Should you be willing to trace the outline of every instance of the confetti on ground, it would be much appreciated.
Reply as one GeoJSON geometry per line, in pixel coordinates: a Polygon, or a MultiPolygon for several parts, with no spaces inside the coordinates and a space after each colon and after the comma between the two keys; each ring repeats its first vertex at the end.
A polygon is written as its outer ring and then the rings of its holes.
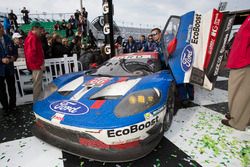
{"type": "Polygon", "coordinates": [[[220,122],[223,117],[223,115],[203,107],[194,107],[192,111],[187,114],[183,109],[179,114],[183,114],[183,116],[178,118],[175,122],[175,127],[170,129],[173,131],[177,131],[180,132],[175,134],[167,133],[166,137],[168,138],[175,144],[194,159],[194,160],[198,161],[201,165],[206,167],[215,166],[221,167],[225,166],[235,167],[231,164],[238,164],[243,167],[250,167],[250,155],[249,151],[250,143],[250,135],[245,134],[246,139],[242,138],[238,133],[243,133],[229,127],[223,126],[220,122]],[[186,121],[184,122],[180,119],[185,119],[186,121]]]}

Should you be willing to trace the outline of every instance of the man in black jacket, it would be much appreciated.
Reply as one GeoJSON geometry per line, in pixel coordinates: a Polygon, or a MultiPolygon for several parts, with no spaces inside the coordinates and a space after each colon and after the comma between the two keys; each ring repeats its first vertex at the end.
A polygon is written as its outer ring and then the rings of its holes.
{"type": "Polygon", "coordinates": [[[11,23],[11,25],[14,29],[15,30],[19,29],[18,28],[17,17],[13,12],[13,10],[11,10],[11,11],[8,15],[8,17],[11,23]]]}
{"type": "Polygon", "coordinates": [[[29,24],[29,15],[28,17],[29,11],[25,8],[27,7],[23,7],[23,10],[22,8],[21,12],[23,15],[23,19],[25,24],[29,24]]]}

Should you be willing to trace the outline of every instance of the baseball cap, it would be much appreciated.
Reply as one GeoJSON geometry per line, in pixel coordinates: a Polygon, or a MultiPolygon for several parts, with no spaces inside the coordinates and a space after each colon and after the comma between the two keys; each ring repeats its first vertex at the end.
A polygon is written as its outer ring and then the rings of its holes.
{"type": "Polygon", "coordinates": [[[31,27],[38,27],[42,28],[42,26],[39,22],[35,21],[31,23],[31,27]]]}
{"type": "Polygon", "coordinates": [[[19,34],[21,33],[16,32],[16,34],[15,32],[12,36],[12,39],[17,38],[21,38],[23,36],[19,34]]]}

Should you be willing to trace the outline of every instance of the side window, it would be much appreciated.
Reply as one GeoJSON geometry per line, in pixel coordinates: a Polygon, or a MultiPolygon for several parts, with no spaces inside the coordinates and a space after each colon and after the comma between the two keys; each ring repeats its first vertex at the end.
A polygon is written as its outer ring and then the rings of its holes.
{"type": "Polygon", "coordinates": [[[163,36],[164,40],[164,44],[167,48],[167,46],[171,40],[172,40],[176,37],[178,30],[180,22],[180,18],[175,16],[171,16],[167,23],[167,24],[164,29],[163,36]]]}

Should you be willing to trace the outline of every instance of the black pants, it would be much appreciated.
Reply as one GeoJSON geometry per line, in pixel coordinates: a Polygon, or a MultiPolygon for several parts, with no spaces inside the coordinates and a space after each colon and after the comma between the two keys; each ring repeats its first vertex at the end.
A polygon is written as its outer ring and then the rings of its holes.
{"type": "Polygon", "coordinates": [[[10,109],[14,107],[16,107],[16,92],[15,83],[15,79],[14,75],[8,75],[10,76],[6,76],[4,77],[0,76],[0,101],[2,105],[5,110],[10,109]],[[6,80],[8,90],[9,98],[8,100],[8,98],[6,90],[6,86],[5,82],[6,80]]]}

